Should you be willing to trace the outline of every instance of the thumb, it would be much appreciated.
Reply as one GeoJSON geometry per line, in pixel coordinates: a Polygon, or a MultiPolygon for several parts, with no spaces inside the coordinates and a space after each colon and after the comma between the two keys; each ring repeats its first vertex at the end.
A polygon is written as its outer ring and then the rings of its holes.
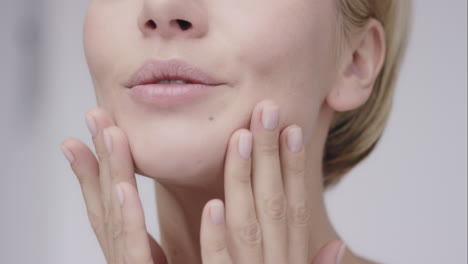
{"type": "Polygon", "coordinates": [[[163,250],[161,247],[152,236],[148,233],[149,242],[150,244],[151,254],[155,264],[168,264],[167,259],[163,250]]]}
{"type": "Polygon", "coordinates": [[[313,260],[311,264],[342,264],[343,257],[346,250],[346,246],[345,243],[339,240],[335,240],[330,242],[320,249],[318,253],[314,259],[313,260]]]}

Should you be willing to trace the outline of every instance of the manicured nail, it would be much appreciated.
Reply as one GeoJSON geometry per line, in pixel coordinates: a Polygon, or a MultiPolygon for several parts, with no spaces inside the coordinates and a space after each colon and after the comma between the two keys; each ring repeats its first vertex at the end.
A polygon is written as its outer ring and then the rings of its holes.
{"type": "Polygon", "coordinates": [[[346,248],[346,245],[343,241],[342,244],[337,255],[336,264],[342,264],[342,262],[346,248]]]}
{"type": "Polygon", "coordinates": [[[105,146],[108,154],[109,156],[112,152],[112,140],[110,135],[108,131],[106,130],[108,129],[104,129],[103,133],[104,137],[105,146]]]}
{"type": "Polygon", "coordinates": [[[290,151],[294,153],[299,152],[302,150],[303,142],[302,129],[298,127],[294,127],[294,128],[289,129],[287,139],[288,147],[290,151]]]}
{"type": "Polygon", "coordinates": [[[224,224],[224,206],[222,202],[218,200],[214,200],[216,201],[212,201],[210,207],[210,216],[212,223],[216,225],[220,225],[224,224]]]}
{"type": "Polygon", "coordinates": [[[242,132],[239,138],[238,147],[239,153],[243,159],[247,160],[249,159],[251,155],[252,145],[252,134],[249,132],[242,132]]]}
{"type": "Polygon", "coordinates": [[[122,207],[124,202],[124,195],[120,186],[120,184],[116,184],[115,187],[116,191],[120,206],[122,207]]]}
{"type": "Polygon", "coordinates": [[[75,159],[73,154],[69,149],[62,145],[60,145],[60,147],[64,155],[71,165],[73,163],[75,159]]]}
{"type": "Polygon", "coordinates": [[[262,113],[262,124],[264,128],[270,130],[274,130],[278,126],[279,116],[279,107],[275,105],[268,105],[263,108],[262,113]]]}
{"type": "Polygon", "coordinates": [[[94,137],[97,135],[97,131],[96,124],[94,117],[89,114],[87,114],[85,118],[86,118],[86,123],[89,130],[93,138],[94,137]]]}

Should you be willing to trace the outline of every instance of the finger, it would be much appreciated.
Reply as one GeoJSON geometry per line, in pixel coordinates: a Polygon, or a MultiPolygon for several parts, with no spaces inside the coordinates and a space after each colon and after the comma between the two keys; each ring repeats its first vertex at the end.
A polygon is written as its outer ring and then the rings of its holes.
{"type": "Polygon", "coordinates": [[[335,241],[330,242],[320,249],[318,253],[314,259],[313,258],[312,264],[341,264],[343,263],[344,255],[346,251],[346,246],[342,241],[338,240],[333,240],[335,241]]]}
{"type": "Polygon", "coordinates": [[[217,199],[209,202],[204,207],[202,215],[200,239],[202,259],[202,264],[215,264],[222,263],[228,264],[232,262],[228,252],[227,246],[225,224],[224,206],[222,201],[217,199]]]}
{"type": "Polygon", "coordinates": [[[226,157],[225,168],[225,188],[226,210],[226,223],[229,231],[228,236],[230,241],[232,241],[232,258],[235,263],[263,263],[263,254],[261,229],[257,217],[252,187],[251,168],[252,133],[245,129],[241,129],[233,134],[229,143],[226,157]]]}
{"type": "Polygon", "coordinates": [[[106,145],[109,149],[109,167],[112,183],[112,187],[116,183],[122,182],[126,182],[130,184],[137,189],[137,185],[135,176],[133,158],[132,158],[127,137],[124,131],[118,127],[112,126],[104,129],[104,141],[106,145]]]}
{"type": "Polygon", "coordinates": [[[287,220],[288,224],[289,263],[307,263],[309,251],[309,230],[311,218],[310,208],[307,203],[305,184],[305,163],[302,130],[299,126],[293,125],[283,130],[280,139],[281,145],[280,149],[281,157],[281,164],[284,186],[288,203],[288,216],[287,220]]]}
{"type": "Polygon", "coordinates": [[[286,221],[287,205],[282,182],[279,153],[279,107],[273,102],[269,100],[265,100],[258,104],[254,110],[250,127],[253,134],[253,181],[254,193],[258,217],[261,225],[263,238],[263,251],[265,263],[288,263],[287,248],[287,228],[286,221]]]}
{"type": "Polygon", "coordinates": [[[86,123],[90,131],[98,160],[99,162],[99,176],[100,182],[103,207],[105,215],[109,213],[107,205],[110,205],[111,198],[110,187],[111,183],[111,179],[109,173],[108,155],[107,152],[103,135],[103,130],[106,128],[114,125],[114,123],[110,116],[101,108],[96,107],[89,110],[86,114],[86,123]]]}
{"type": "Polygon", "coordinates": [[[72,138],[64,140],[61,144],[61,148],[64,153],[71,162],[71,167],[79,182],[86,206],[88,218],[106,258],[109,259],[107,252],[107,247],[106,236],[103,223],[102,207],[101,200],[99,176],[99,165],[94,155],[87,145],[76,139],[72,138]]]}
{"type": "MultiPolygon", "coordinates": [[[[108,156],[109,168],[112,184],[109,185],[114,187],[116,183],[125,182],[130,183],[136,190],[136,181],[134,173],[133,161],[130,152],[126,136],[120,128],[112,126],[111,127],[105,128],[103,132],[105,144],[108,156]]],[[[111,221],[112,223],[111,239],[114,246],[114,263],[123,263],[124,240],[123,237],[123,227],[121,215],[121,210],[117,195],[115,194],[115,188],[111,188],[110,192],[114,192],[112,196],[111,221]]]]}
{"type": "Polygon", "coordinates": [[[150,242],[151,253],[153,260],[154,263],[159,264],[168,264],[168,262],[164,252],[160,245],[157,242],[148,232],[149,244],[150,242]]]}
{"type": "Polygon", "coordinates": [[[111,179],[109,169],[108,156],[103,135],[103,130],[115,124],[107,113],[102,109],[98,107],[94,107],[86,113],[86,123],[91,134],[99,164],[99,178],[101,190],[100,190],[103,215],[103,219],[102,223],[106,230],[106,243],[108,246],[108,253],[111,258],[110,262],[113,262],[114,252],[111,235],[112,231],[112,205],[111,179]]]}
{"type": "Polygon", "coordinates": [[[143,208],[137,191],[133,185],[126,182],[119,183],[122,195],[122,211],[123,227],[125,243],[125,254],[126,263],[137,264],[153,264],[153,262],[146,226],[143,208]]]}

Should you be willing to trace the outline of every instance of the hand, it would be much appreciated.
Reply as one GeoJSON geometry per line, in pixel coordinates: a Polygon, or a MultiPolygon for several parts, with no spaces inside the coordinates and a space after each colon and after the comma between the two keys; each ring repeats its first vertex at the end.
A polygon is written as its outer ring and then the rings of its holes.
{"type": "Polygon", "coordinates": [[[311,263],[308,258],[311,212],[307,204],[305,184],[305,160],[301,128],[295,125],[285,128],[279,136],[279,108],[272,101],[266,100],[259,103],[254,109],[249,130],[243,129],[234,132],[230,140],[226,156],[224,176],[225,182],[225,198],[226,208],[224,213],[223,202],[217,199],[209,201],[203,211],[200,238],[203,264],[281,263],[296,264],[333,264],[340,263],[345,249],[344,244],[339,241],[333,241],[323,247],[311,263]]]}
{"type": "MultiPolygon", "coordinates": [[[[303,185],[304,181],[303,167],[304,155],[302,150],[296,153],[288,153],[286,145],[286,132],[295,126],[286,128],[280,136],[281,146],[278,146],[278,129],[268,130],[262,128],[260,123],[261,103],[254,110],[251,127],[253,134],[253,176],[251,177],[251,158],[245,160],[238,155],[237,144],[240,134],[249,131],[242,129],[234,133],[229,144],[225,167],[226,214],[227,222],[225,226],[223,203],[218,200],[209,201],[203,210],[201,233],[202,256],[204,264],[237,263],[282,263],[297,264],[308,263],[308,233],[306,232],[310,214],[305,205],[303,185]],[[286,200],[291,204],[301,205],[291,214],[298,216],[294,221],[288,221],[290,217],[286,210],[286,200]],[[215,215],[215,208],[221,209],[214,224],[209,215],[210,208],[215,215]],[[271,211],[262,211],[257,214],[255,207],[260,208],[271,208],[271,211]],[[233,244],[228,248],[227,238],[232,238],[233,244]],[[279,152],[281,152],[281,163],[284,167],[280,169],[279,152]],[[259,188],[252,189],[252,182],[259,188]],[[273,197],[272,201],[265,197],[273,197]],[[262,199],[258,193],[263,193],[262,199]]],[[[90,221],[108,263],[117,264],[124,263],[128,264],[167,263],[162,249],[147,232],[145,224],[144,215],[135,180],[133,162],[124,132],[115,126],[110,116],[98,107],[88,112],[89,125],[98,159],[86,145],[77,139],[67,139],[62,143],[62,147],[80,183],[85,200],[90,221]],[[107,134],[110,153],[106,150],[104,134],[107,134]],[[118,189],[121,191],[122,206],[119,201],[118,189]],[[120,188],[115,187],[118,182],[120,188]]],[[[317,264],[334,264],[343,247],[341,241],[332,241],[323,247],[312,263],[317,264]]]]}
{"type": "Polygon", "coordinates": [[[71,166],[80,183],[87,209],[89,220],[105,256],[107,263],[116,264],[147,264],[151,263],[166,264],[166,259],[161,248],[147,232],[142,204],[139,198],[136,182],[133,162],[125,133],[120,128],[116,127],[110,116],[103,109],[95,108],[87,112],[87,123],[93,137],[93,141],[98,157],[98,161],[88,146],[74,138],[66,139],[61,145],[64,155],[70,160],[71,166]],[[120,206],[118,191],[121,191],[122,206],[120,206]]]}

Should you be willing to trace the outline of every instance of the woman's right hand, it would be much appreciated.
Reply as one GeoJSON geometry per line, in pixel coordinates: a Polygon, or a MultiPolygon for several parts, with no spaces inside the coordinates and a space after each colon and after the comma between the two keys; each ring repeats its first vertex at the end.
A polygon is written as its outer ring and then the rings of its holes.
{"type": "Polygon", "coordinates": [[[91,133],[97,155],[97,159],[88,146],[77,139],[69,138],[62,142],[61,147],[79,181],[86,205],[89,220],[105,256],[107,263],[116,264],[148,264],[153,263],[166,264],[167,260],[161,248],[147,231],[145,223],[144,213],[138,193],[133,162],[126,135],[120,128],[116,127],[110,115],[100,108],[95,107],[86,113],[86,123],[91,133]],[[119,197],[126,197],[122,201],[119,197]],[[122,192],[119,196],[118,192],[122,192]]]}

